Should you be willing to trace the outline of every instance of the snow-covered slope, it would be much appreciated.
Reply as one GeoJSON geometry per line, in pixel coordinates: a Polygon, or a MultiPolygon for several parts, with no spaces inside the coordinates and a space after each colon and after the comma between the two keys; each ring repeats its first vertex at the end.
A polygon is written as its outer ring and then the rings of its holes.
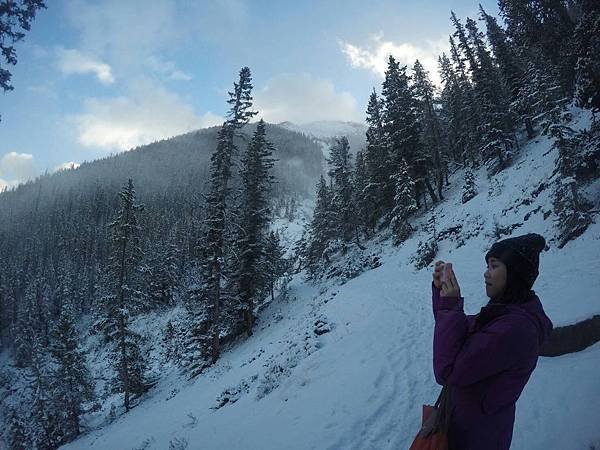
{"type": "MultiPolygon", "coordinates": [[[[400,247],[394,247],[382,236],[365,244],[367,248],[362,254],[352,253],[339,265],[378,258],[381,265],[346,281],[335,278],[313,285],[306,282],[302,273],[295,276],[290,285],[291,292],[288,301],[276,300],[261,314],[255,334],[222,357],[217,364],[193,381],[186,381],[174,372],[165,377],[141,404],[106,427],[94,431],[63,448],[68,449],[360,449],[407,449],[418,428],[422,403],[433,403],[439,391],[432,374],[431,267],[417,271],[411,261],[420,241],[429,239],[431,233],[423,229],[433,214],[441,238],[438,259],[452,262],[465,300],[466,313],[475,313],[487,302],[483,281],[484,255],[494,241],[495,228],[513,229],[506,237],[534,231],[545,236],[550,248],[540,256],[540,274],[534,287],[554,325],[563,325],[600,313],[600,257],[600,224],[592,224],[582,236],[559,250],[555,246],[550,182],[556,154],[545,137],[528,145],[511,168],[488,180],[483,171],[476,174],[478,195],[463,206],[461,199],[462,172],[451,176],[453,187],[446,192],[446,201],[411,222],[418,231],[400,247]]],[[[582,449],[600,445],[600,386],[599,380],[600,343],[583,351],[555,358],[541,358],[518,404],[512,450],[582,449]]]]}

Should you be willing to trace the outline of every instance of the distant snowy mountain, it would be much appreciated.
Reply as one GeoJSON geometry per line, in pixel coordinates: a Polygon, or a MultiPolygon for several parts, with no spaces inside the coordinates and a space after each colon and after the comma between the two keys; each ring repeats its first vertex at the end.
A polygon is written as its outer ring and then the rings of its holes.
{"type": "Polygon", "coordinates": [[[277,124],[286,129],[304,134],[317,140],[322,142],[328,146],[333,142],[336,137],[346,136],[350,144],[351,152],[354,153],[359,150],[363,149],[366,142],[366,134],[367,126],[361,123],[342,121],[317,121],[299,125],[288,121],[277,124]]]}
{"type": "MultiPolygon", "coordinates": [[[[381,234],[342,255],[332,255],[328,278],[315,283],[306,281],[303,271],[292,278],[285,296],[279,294],[261,315],[254,334],[227,353],[204,373],[190,382],[162,357],[161,331],[178,312],[151,315],[135,324],[151,344],[150,354],[153,367],[163,378],[130,413],[121,414],[119,395],[108,398],[100,411],[89,415],[84,425],[88,433],[64,449],[301,449],[407,449],[420,425],[422,404],[434,402],[440,388],[435,382],[432,371],[431,265],[420,270],[415,269],[416,248],[431,239],[431,218],[435,218],[439,248],[435,258],[453,262],[468,314],[475,314],[487,301],[483,283],[484,255],[496,239],[534,232],[545,235],[549,248],[540,255],[540,274],[534,287],[555,327],[575,322],[600,313],[599,283],[597,270],[600,224],[594,222],[582,235],[559,250],[552,206],[553,186],[557,179],[555,164],[558,152],[547,136],[525,144],[511,167],[489,178],[483,168],[475,173],[477,195],[463,205],[461,187],[464,171],[452,173],[444,202],[410,220],[416,232],[398,248],[392,245],[388,235],[381,234]],[[120,414],[110,415],[111,403],[120,414]]],[[[512,450],[582,449],[599,447],[600,389],[598,375],[599,343],[580,352],[553,358],[542,358],[517,404],[512,450]]],[[[301,233],[305,215],[300,213],[298,223],[277,221],[289,244],[301,233]]],[[[88,342],[94,374],[106,373],[106,363],[88,342]]],[[[577,118],[579,124],[590,123],[588,112],[577,118]]],[[[599,180],[589,188],[598,193],[599,180]]]]}

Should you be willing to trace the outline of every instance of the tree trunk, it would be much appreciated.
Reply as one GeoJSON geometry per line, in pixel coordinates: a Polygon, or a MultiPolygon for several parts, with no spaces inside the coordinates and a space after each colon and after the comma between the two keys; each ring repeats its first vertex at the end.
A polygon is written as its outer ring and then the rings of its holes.
{"type": "Polygon", "coordinates": [[[526,116],[524,119],[525,127],[526,127],[527,135],[528,139],[532,139],[534,136],[534,131],[531,118],[530,116],[526,116]]]}
{"type": "Polygon", "coordinates": [[[425,178],[424,182],[425,182],[426,187],[432,200],[433,205],[434,204],[438,202],[438,197],[437,197],[433,188],[428,178],[425,178]]]}

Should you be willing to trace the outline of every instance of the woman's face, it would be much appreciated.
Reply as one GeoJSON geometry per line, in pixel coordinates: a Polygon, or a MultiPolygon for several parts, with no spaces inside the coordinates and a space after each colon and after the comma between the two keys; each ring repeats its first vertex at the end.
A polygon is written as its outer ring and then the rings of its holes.
{"type": "Polygon", "coordinates": [[[486,294],[490,299],[497,298],[502,295],[506,287],[507,279],[507,269],[505,264],[497,258],[491,257],[488,260],[487,269],[484,273],[484,277],[486,289],[486,294]]]}

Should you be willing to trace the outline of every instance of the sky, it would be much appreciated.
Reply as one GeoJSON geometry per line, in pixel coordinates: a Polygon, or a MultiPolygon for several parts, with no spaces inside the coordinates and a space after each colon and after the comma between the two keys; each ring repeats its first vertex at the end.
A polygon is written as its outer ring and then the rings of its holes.
{"type": "MultiPolygon", "coordinates": [[[[16,45],[18,64],[10,67],[14,90],[0,95],[0,188],[14,186],[45,172],[51,172],[201,128],[221,124],[226,113],[228,94],[242,67],[248,66],[252,71],[254,107],[267,122],[291,121],[299,124],[322,120],[364,121],[367,102],[373,88],[380,92],[388,54],[411,67],[417,57],[438,83],[436,58],[448,48],[448,35],[452,32],[449,16],[453,9],[459,18],[478,17],[478,2],[473,0],[370,1],[368,7],[363,0],[324,1],[206,0],[199,2],[172,0],[58,0],[46,2],[49,8],[40,11],[25,39],[16,45]]],[[[494,0],[480,2],[487,12],[497,15],[498,9],[494,0]]]]}

